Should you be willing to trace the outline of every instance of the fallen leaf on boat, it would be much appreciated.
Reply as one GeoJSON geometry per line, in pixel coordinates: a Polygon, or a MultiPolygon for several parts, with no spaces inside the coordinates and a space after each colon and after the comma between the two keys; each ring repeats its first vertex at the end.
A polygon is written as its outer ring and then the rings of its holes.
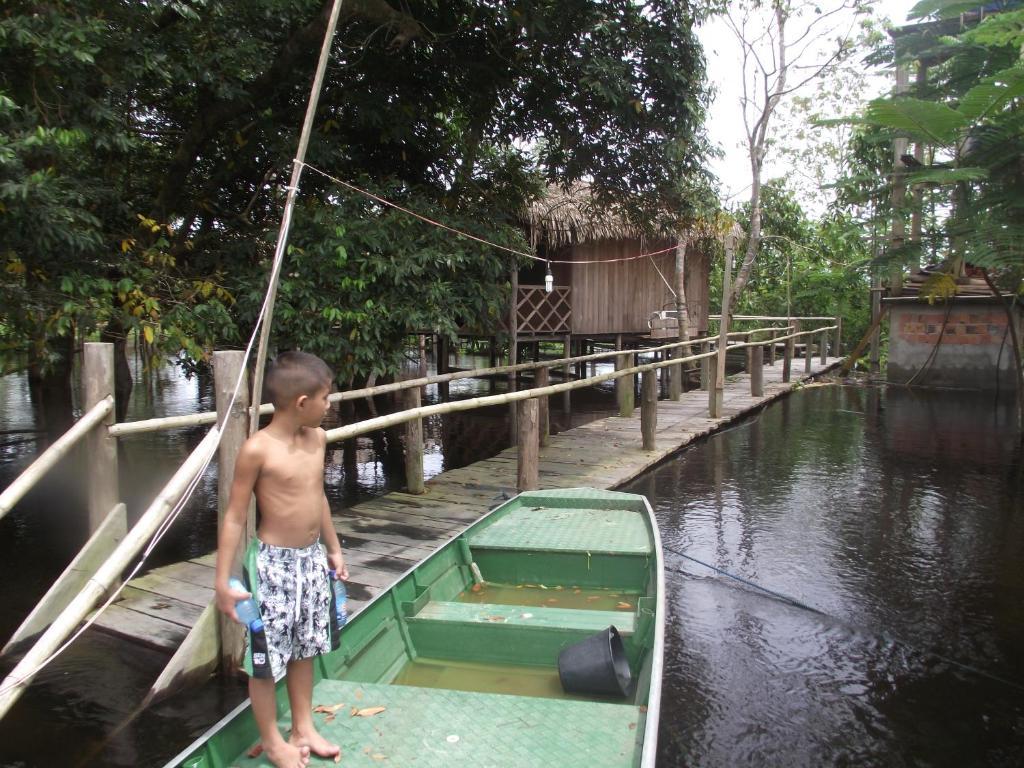
{"type": "Polygon", "coordinates": [[[574,594],[580,594],[582,590],[578,588],[575,588],[573,591],[574,594]]]}
{"type": "Polygon", "coordinates": [[[593,596],[589,596],[585,599],[589,602],[590,601],[594,601],[600,599],[601,596],[595,595],[593,596]]]}
{"type": "Polygon", "coordinates": [[[333,722],[336,718],[337,717],[333,714],[329,714],[325,716],[325,718],[324,722],[327,723],[333,722]]]}
{"type": "Polygon", "coordinates": [[[628,727],[630,730],[634,730],[636,728],[637,724],[638,723],[632,722],[630,723],[629,723],[628,727]]]}
{"type": "Polygon", "coordinates": [[[492,615],[490,616],[484,617],[486,621],[491,622],[506,622],[506,617],[498,615],[492,615]]]}
{"type": "Polygon", "coordinates": [[[563,590],[564,588],[564,586],[560,585],[558,585],[553,588],[556,590],[563,590]]]}
{"type": "Polygon", "coordinates": [[[333,705],[317,705],[312,711],[316,713],[333,714],[340,709],[346,707],[346,702],[333,705]]]}
{"type": "Polygon", "coordinates": [[[352,707],[350,712],[350,716],[354,717],[358,714],[359,710],[357,707],[352,707]]]}
{"type": "Polygon", "coordinates": [[[353,716],[366,717],[371,717],[380,713],[386,710],[386,707],[382,706],[377,706],[354,710],[353,716]]]}
{"type": "Polygon", "coordinates": [[[477,593],[481,591],[483,587],[480,583],[474,583],[471,588],[472,593],[477,593]]]}
{"type": "Polygon", "coordinates": [[[646,706],[641,706],[638,708],[641,713],[645,713],[648,711],[648,707],[646,706]]]}
{"type": "Polygon", "coordinates": [[[527,619],[532,618],[533,614],[531,613],[522,613],[521,616],[522,619],[527,619]]]}
{"type": "Polygon", "coordinates": [[[387,756],[384,755],[380,753],[375,753],[370,756],[374,760],[378,760],[378,761],[387,759],[387,756]]]}
{"type": "Polygon", "coordinates": [[[257,743],[247,751],[247,756],[253,759],[259,757],[263,753],[264,749],[263,745],[261,743],[257,743]]]}
{"type": "Polygon", "coordinates": [[[550,588],[543,584],[538,584],[539,588],[543,590],[547,590],[550,588]]]}
{"type": "Polygon", "coordinates": [[[557,598],[550,598],[546,600],[546,603],[551,604],[559,603],[557,598]]]}
{"type": "Polygon", "coordinates": [[[625,602],[618,602],[616,606],[619,609],[631,609],[632,607],[631,603],[625,602]]]}

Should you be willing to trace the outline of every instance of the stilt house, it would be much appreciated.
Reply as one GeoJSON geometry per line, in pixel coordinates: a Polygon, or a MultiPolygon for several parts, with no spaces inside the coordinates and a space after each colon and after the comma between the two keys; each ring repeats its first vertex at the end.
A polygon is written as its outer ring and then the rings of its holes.
{"type": "Polygon", "coordinates": [[[546,261],[536,261],[519,271],[515,281],[515,314],[513,332],[517,342],[528,343],[561,338],[567,345],[599,341],[634,345],[653,338],[679,337],[675,321],[679,286],[684,286],[685,304],[691,336],[706,330],[708,319],[709,253],[684,233],[668,233],[654,238],[646,237],[617,212],[596,206],[588,186],[580,184],[566,191],[555,188],[525,211],[525,223],[536,253],[546,261]],[[550,294],[545,290],[545,276],[550,267],[554,285],[550,294]]]}

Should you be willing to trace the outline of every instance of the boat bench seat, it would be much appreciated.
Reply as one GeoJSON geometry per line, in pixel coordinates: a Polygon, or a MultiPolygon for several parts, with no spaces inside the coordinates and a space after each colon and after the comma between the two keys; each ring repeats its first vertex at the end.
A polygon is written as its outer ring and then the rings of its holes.
{"type": "Polygon", "coordinates": [[[425,620],[441,622],[500,624],[523,627],[535,627],[539,629],[563,629],[594,633],[614,625],[621,635],[630,635],[634,631],[635,613],[627,611],[610,611],[513,605],[431,601],[409,621],[420,621],[425,620]]]}
{"type": "Polygon", "coordinates": [[[634,636],[636,618],[632,612],[562,609],[521,605],[483,604],[431,601],[414,616],[406,619],[410,640],[418,656],[437,659],[459,659],[472,662],[534,666],[556,666],[560,652],[565,648],[613,625],[620,631],[628,657],[635,659],[639,652],[634,636]]]}

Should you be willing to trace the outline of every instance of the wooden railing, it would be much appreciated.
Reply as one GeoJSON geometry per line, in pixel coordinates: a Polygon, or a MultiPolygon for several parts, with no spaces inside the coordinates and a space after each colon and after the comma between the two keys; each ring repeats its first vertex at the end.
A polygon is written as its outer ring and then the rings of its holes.
{"type": "MultiPolygon", "coordinates": [[[[813,340],[817,334],[822,361],[826,361],[831,325],[792,333],[790,327],[766,327],[657,346],[642,351],[663,358],[636,366],[635,351],[617,350],[587,355],[425,377],[332,395],[335,402],[408,389],[404,410],[327,431],[328,442],[347,439],[392,426],[407,424],[406,467],[410,493],[422,492],[423,417],[506,404],[515,408],[518,490],[538,488],[539,447],[546,442],[548,430],[546,411],[548,396],[615,380],[620,415],[632,417],[636,375],[642,376],[640,431],[644,450],[655,450],[657,415],[657,370],[666,369],[680,376],[684,365],[717,359],[718,365],[704,365],[703,385],[709,392],[709,414],[716,418],[721,412],[723,382],[715,371],[724,370],[724,356],[729,350],[748,349],[752,395],[763,395],[763,351],[785,341],[783,381],[789,381],[796,339],[805,339],[805,371],[811,372],[813,340]],[[534,388],[426,406],[418,405],[421,386],[464,378],[532,370],[537,372],[534,388]],[[548,369],[615,357],[616,370],[554,385],[548,384],[548,369]]],[[[120,578],[126,566],[170,520],[177,502],[206,467],[220,443],[222,481],[231,477],[226,465],[244,438],[245,397],[236,402],[230,415],[224,411],[243,369],[242,352],[223,352],[236,358],[221,377],[215,357],[215,378],[222,378],[216,389],[221,426],[214,426],[173,476],[134,527],[123,537],[97,530],[87,548],[99,538],[110,551],[100,564],[65,572],[47,595],[45,612],[39,606],[29,618],[33,628],[47,629],[0,686],[0,718],[7,712],[48,657],[57,649],[120,578]],[[237,433],[221,443],[223,434],[237,433]]],[[[66,435],[68,443],[101,429],[103,439],[159,429],[171,429],[217,419],[216,413],[107,426],[103,424],[113,406],[112,344],[87,345],[87,377],[101,348],[107,391],[81,422],[66,435]]],[[[228,500],[225,487],[217,495],[221,516],[228,500]]],[[[104,461],[116,461],[116,451],[96,454],[104,461]]],[[[249,389],[242,377],[239,392],[249,389]]],[[[123,503],[109,513],[124,512],[123,503]]]]}

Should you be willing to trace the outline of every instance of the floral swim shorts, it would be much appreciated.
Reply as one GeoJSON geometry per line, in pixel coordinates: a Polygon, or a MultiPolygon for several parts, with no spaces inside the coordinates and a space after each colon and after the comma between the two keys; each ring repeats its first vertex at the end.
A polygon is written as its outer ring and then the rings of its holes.
{"type": "Polygon", "coordinates": [[[318,541],[302,549],[272,546],[255,539],[246,552],[244,581],[258,603],[264,628],[262,632],[248,632],[244,669],[251,676],[279,680],[285,673],[289,662],[325,654],[338,646],[338,638],[331,619],[332,595],[326,555],[318,541]]]}

